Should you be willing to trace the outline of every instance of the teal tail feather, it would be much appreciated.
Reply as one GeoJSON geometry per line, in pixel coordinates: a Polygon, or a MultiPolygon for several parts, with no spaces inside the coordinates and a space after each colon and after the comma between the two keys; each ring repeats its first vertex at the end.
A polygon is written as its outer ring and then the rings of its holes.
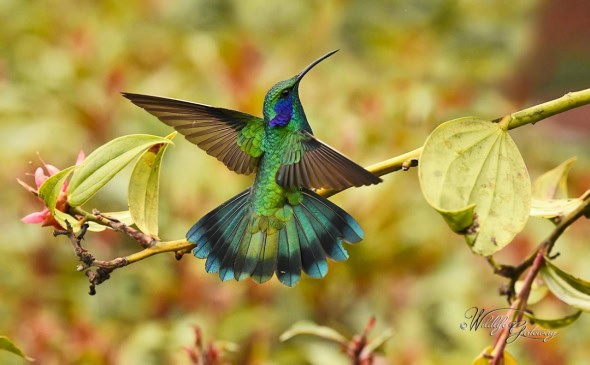
{"type": "Polygon", "coordinates": [[[259,283],[267,281],[276,273],[280,282],[288,286],[293,286],[298,283],[302,270],[312,278],[322,278],[328,273],[327,257],[337,261],[345,261],[348,255],[341,242],[358,243],[364,236],[362,229],[350,215],[333,203],[310,190],[302,189],[303,199],[301,203],[292,206],[286,202],[283,216],[288,217],[280,229],[252,227],[253,213],[249,188],[207,214],[190,229],[186,237],[189,242],[196,244],[193,253],[196,257],[206,259],[206,271],[212,273],[218,273],[222,281],[233,279],[242,280],[248,277],[259,283]]]}

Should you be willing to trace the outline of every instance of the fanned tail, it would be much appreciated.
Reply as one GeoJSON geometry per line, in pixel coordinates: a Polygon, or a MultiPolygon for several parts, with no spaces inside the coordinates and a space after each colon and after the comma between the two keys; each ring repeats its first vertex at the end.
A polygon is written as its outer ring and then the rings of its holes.
{"type": "Polygon", "coordinates": [[[287,202],[283,208],[279,208],[275,218],[268,220],[259,220],[253,211],[249,188],[207,214],[192,227],[187,234],[187,241],[197,244],[192,253],[199,258],[206,258],[206,271],[212,273],[219,273],[221,280],[242,280],[248,277],[259,283],[267,282],[275,273],[280,281],[287,286],[293,286],[299,282],[302,270],[311,277],[322,278],[327,274],[328,268],[326,258],[328,257],[336,261],[345,261],[348,255],[341,242],[358,243],[364,236],[362,229],[350,215],[330,201],[307,189],[301,189],[303,198],[300,204],[291,205],[287,202]]]}

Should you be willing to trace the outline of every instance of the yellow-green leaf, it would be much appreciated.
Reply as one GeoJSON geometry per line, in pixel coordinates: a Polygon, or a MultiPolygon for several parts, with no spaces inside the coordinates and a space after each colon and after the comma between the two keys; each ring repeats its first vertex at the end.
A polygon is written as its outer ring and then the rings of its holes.
{"type": "Polygon", "coordinates": [[[35,360],[25,355],[23,351],[12,342],[8,337],[4,336],[0,336],[0,350],[2,350],[10,352],[27,360],[28,361],[33,361],[35,360]]]}
{"type": "Polygon", "coordinates": [[[533,198],[532,201],[530,215],[532,216],[544,218],[553,218],[566,215],[575,210],[584,202],[580,198],[565,199],[550,199],[544,200],[533,198]]]}
{"type": "Polygon", "coordinates": [[[559,199],[565,199],[568,197],[567,188],[567,177],[572,164],[576,161],[576,157],[572,157],[559,165],[553,169],[546,172],[536,179],[532,187],[532,194],[534,199],[544,200],[559,199]]]}
{"type": "Polygon", "coordinates": [[[296,336],[301,335],[310,335],[319,337],[336,342],[340,344],[345,345],[348,341],[345,337],[332,328],[324,326],[321,326],[309,321],[301,321],[296,323],[289,329],[280,336],[280,341],[286,341],[296,336]]]}
{"type": "Polygon", "coordinates": [[[50,210],[51,214],[63,229],[67,229],[66,220],[70,223],[74,232],[78,232],[81,228],[79,222],[72,216],[64,212],[57,210],[56,207],[57,199],[62,191],[63,185],[70,174],[77,166],[72,166],[60,171],[46,180],[39,189],[39,196],[50,210]]]}
{"type": "Polygon", "coordinates": [[[79,206],[85,203],[122,169],[141,153],[156,144],[164,143],[165,144],[172,143],[168,139],[158,136],[137,134],[120,137],[115,139],[100,147],[90,154],[78,167],[73,175],[68,188],[68,201],[73,206],[79,206]]]}
{"type": "Polygon", "coordinates": [[[585,311],[590,311],[590,282],[575,277],[567,273],[556,266],[547,257],[545,260],[545,265],[541,270],[541,276],[551,292],[562,301],[578,309],[585,311]]]}
{"type": "MultiPolygon", "coordinates": [[[[472,365],[489,365],[490,362],[489,359],[493,351],[493,347],[492,346],[488,346],[484,350],[472,363],[472,365]]],[[[506,351],[505,350],[503,354],[504,356],[504,360],[503,364],[506,365],[517,365],[517,363],[513,356],[511,355],[506,351]]]]}
{"type": "MultiPolygon", "coordinates": [[[[129,211],[134,222],[141,231],[152,236],[157,237],[158,233],[158,213],[159,183],[160,167],[162,158],[168,144],[157,144],[152,146],[140,157],[135,166],[130,178],[128,190],[128,199],[129,211]]],[[[165,138],[171,140],[178,132],[174,132],[165,138]]]]}
{"type": "Polygon", "coordinates": [[[367,345],[363,349],[361,357],[366,356],[375,352],[383,345],[392,337],[393,337],[394,333],[393,329],[387,328],[376,337],[368,341],[367,345]]]}
{"type": "Polygon", "coordinates": [[[59,223],[62,228],[67,229],[67,226],[66,221],[69,223],[75,233],[80,231],[81,229],[81,225],[79,221],[77,219],[70,215],[64,212],[58,211],[60,210],[55,210],[53,213],[55,220],[59,223]]]}
{"type": "MultiPolygon", "coordinates": [[[[530,305],[534,304],[542,300],[548,293],[548,289],[546,285],[540,284],[534,281],[531,286],[528,298],[527,300],[527,304],[530,305]]],[[[524,284],[524,280],[519,280],[515,282],[515,290],[517,294],[519,294],[524,284]]]]}
{"type": "Polygon", "coordinates": [[[472,204],[462,209],[454,211],[442,210],[442,209],[437,211],[442,215],[446,222],[454,232],[463,233],[474,224],[474,216],[475,204],[472,204]]]}
{"type": "Polygon", "coordinates": [[[64,182],[65,182],[69,175],[76,166],[71,166],[58,172],[54,175],[45,180],[39,188],[38,192],[39,196],[44,202],[53,215],[55,211],[57,200],[62,190],[64,182]]]}
{"type": "MultiPolygon", "coordinates": [[[[133,224],[133,220],[129,211],[125,211],[111,212],[101,213],[102,217],[112,218],[128,226],[133,224]]],[[[99,232],[103,231],[110,227],[94,222],[87,222],[89,225],[88,231],[99,232]]]]}
{"type": "Polygon", "coordinates": [[[456,222],[450,225],[452,229],[461,234],[467,234],[466,241],[475,253],[486,256],[494,253],[510,243],[516,234],[523,229],[528,218],[531,202],[531,187],[528,172],[516,145],[501,124],[469,117],[445,122],[435,129],[426,142],[420,159],[419,174],[422,191],[429,204],[442,214],[447,222],[456,222]],[[476,224],[472,225],[475,215],[477,216],[476,224]]]}
{"type": "Polygon", "coordinates": [[[527,312],[523,314],[530,319],[531,323],[539,325],[544,328],[549,329],[556,329],[560,328],[565,327],[575,322],[581,315],[582,311],[581,310],[576,312],[571,315],[562,318],[554,319],[542,319],[538,318],[531,314],[527,312]]]}

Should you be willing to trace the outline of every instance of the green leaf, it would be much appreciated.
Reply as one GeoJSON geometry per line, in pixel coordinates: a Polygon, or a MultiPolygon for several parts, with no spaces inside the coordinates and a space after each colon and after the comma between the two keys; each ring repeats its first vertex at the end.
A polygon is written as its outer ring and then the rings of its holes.
{"type": "Polygon", "coordinates": [[[71,166],[58,172],[54,175],[45,180],[39,188],[38,192],[39,196],[44,202],[54,216],[57,201],[59,196],[62,191],[63,186],[66,180],[72,171],[77,166],[71,166]]]}
{"type": "Polygon", "coordinates": [[[81,229],[81,225],[79,221],[74,217],[64,212],[62,212],[58,210],[56,210],[53,214],[55,219],[60,225],[62,228],[67,229],[67,226],[66,221],[70,223],[72,229],[75,233],[80,231],[81,229]]]}
{"type": "Polygon", "coordinates": [[[573,314],[562,318],[554,319],[542,319],[538,318],[527,312],[525,312],[525,316],[528,317],[533,324],[537,324],[544,328],[549,329],[556,329],[560,328],[565,327],[575,322],[581,315],[582,311],[578,311],[573,314]]]}
{"type": "Polygon", "coordinates": [[[312,322],[308,321],[301,321],[296,323],[289,329],[280,336],[280,341],[286,341],[296,336],[301,335],[310,335],[319,337],[336,342],[343,345],[347,344],[348,340],[342,335],[335,330],[329,327],[324,326],[320,326],[312,322]]]}
{"type": "Polygon", "coordinates": [[[565,199],[568,197],[567,188],[567,177],[572,164],[576,161],[576,157],[572,157],[559,165],[553,169],[548,171],[536,179],[532,187],[532,194],[533,198],[541,200],[561,199],[565,199]]]}
{"type": "Polygon", "coordinates": [[[473,225],[474,221],[475,204],[471,204],[463,209],[455,211],[441,210],[437,210],[443,217],[446,222],[454,232],[463,233],[467,230],[473,225]]]}
{"type": "Polygon", "coordinates": [[[532,201],[530,215],[532,216],[544,218],[553,218],[566,215],[575,210],[584,202],[580,198],[565,199],[556,199],[542,200],[534,198],[532,201]]]}
{"type": "Polygon", "coordinates": [[[46,180],[39,189],[39,197],[44,201],[45,205],[49,208],[52,215],[62,228],[66,229],[67,227],[65,221],[67,220],[73,228],[74,232],[78,232],[81,228],[79,223],[76,218],[64,212],[57,210],[56,207],[57,201],[62,190],[64,184],[66,180],[71,173],[77,166],[72,166],[60,171],[46,180]]]}
{"type": "Polygon", "coordinates": [[[575,308],[585,311],[590,311],[590,282],[575,277],[567,273],[556,266],[547,258],[545,258],[545,265],[541,270],[541,276],[551,292],[561,300],[575,308]]]}
{"type": "MultiPolygon", "coordinates": [[[[489,346],[484,349],[484,350],[472,363],[472,365],[488,365],[490,364],[489,357],[492,354],[493,350],[493,346],[489,346]]],[[[513,356],[511,355],[506,351],[505,350],[503,354],[504,356],[504,360],[503,364],[506,365],[517,365],[517,363],[513,356]]]]}
{"type": "Polygon", "coordinates": [[[133,160],[137,156],[144,151],[154,145],[162,143],[166,144],[171,143],[168,139],[158,136],[137,134],[120,137],[115,139],[100,147],[90,154],[78,167],[73,175],[68,188],[68,201],[73,206],[79,206],[85,203],[121,170],[133,160]]]}
{"type": "MultiPolygon", "coordinates": [[[[156,144],[145,151],[136,164],[130,178],[128,190],[128,199],[129,211],[133,220],[138,228],[145,233],[157,237],[158,233],[158,218],[159,180],[161,161],[168,144],[156,144]]],[[[174,132],[165,138],[171,140],[178,132],[174,132]]]]}
{"type": "Polygon", "coordinates": [[[22,350],[15,345],[8,337],[4,336],[0,336],[0,350],[4,350],[10,352],[27,360],[28,361],[33,361],[35,360],[25,355],[22,350]]]}
{"type": "MultiPolygon", "coordinates": [[[[534,281],[531,286],[529,295],[527,300],[527,304],[530,305],[537,303],[543,299],[547,294],[549,290],[546,285],[540,284],[534,281]]],[[[515,282],[515,288],[516,294],[519,294],[524,284],[524,280],[519,280],[515,282]]]]}
{"type": "MultiPolygon", "coordinates": [[[[108,212],[101,214],[102,216],[115,219],[120,222],[128,226],[133,224],[133,220],[129,211],[108,212]]],[[[88,230],[95,232],[100,232],[111,228],[104,225],[88,221],[89,226],[88,230]]]]}
{"type": "Polygon", "coordinates": [[[420,159],[419,174],[422,191],[427,202],[443,215],[454,231],[466,235],[466,241],[475,253],[486,256],[494,253],[508,244],[524,227],[528,218],[531,202],[531,185],[526,167],[514,142],[501,124],[468,117],[445,122],[435,129],[426,142],[420,159]]]}

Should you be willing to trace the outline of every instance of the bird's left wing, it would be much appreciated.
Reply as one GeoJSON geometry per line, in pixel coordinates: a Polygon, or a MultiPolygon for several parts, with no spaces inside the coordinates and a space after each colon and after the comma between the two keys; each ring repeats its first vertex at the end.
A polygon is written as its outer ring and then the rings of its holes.
{"type": "Polygon", "coordinates": [[[123,96],[158,118],[166,124],[173,127],[190,141],[221,161],[231,170],[241,174],[249,174],[256,171],[262,151],[261,146],[264,133],[264,124],[263,119],[246,113],[175,99],[122,92],[123,96]]]}
{"type": "Polygon", "coordinates": [[[303,187],[313,189],[325,188],[336,189],[343,189],[353,186],[361,186],[381,183],[381,179],[341,154],[306,131],[295,133],[286,140],[281,161],[281,165],[276,175],[276,183],[286,188],[298,188],[303,187]]]}

